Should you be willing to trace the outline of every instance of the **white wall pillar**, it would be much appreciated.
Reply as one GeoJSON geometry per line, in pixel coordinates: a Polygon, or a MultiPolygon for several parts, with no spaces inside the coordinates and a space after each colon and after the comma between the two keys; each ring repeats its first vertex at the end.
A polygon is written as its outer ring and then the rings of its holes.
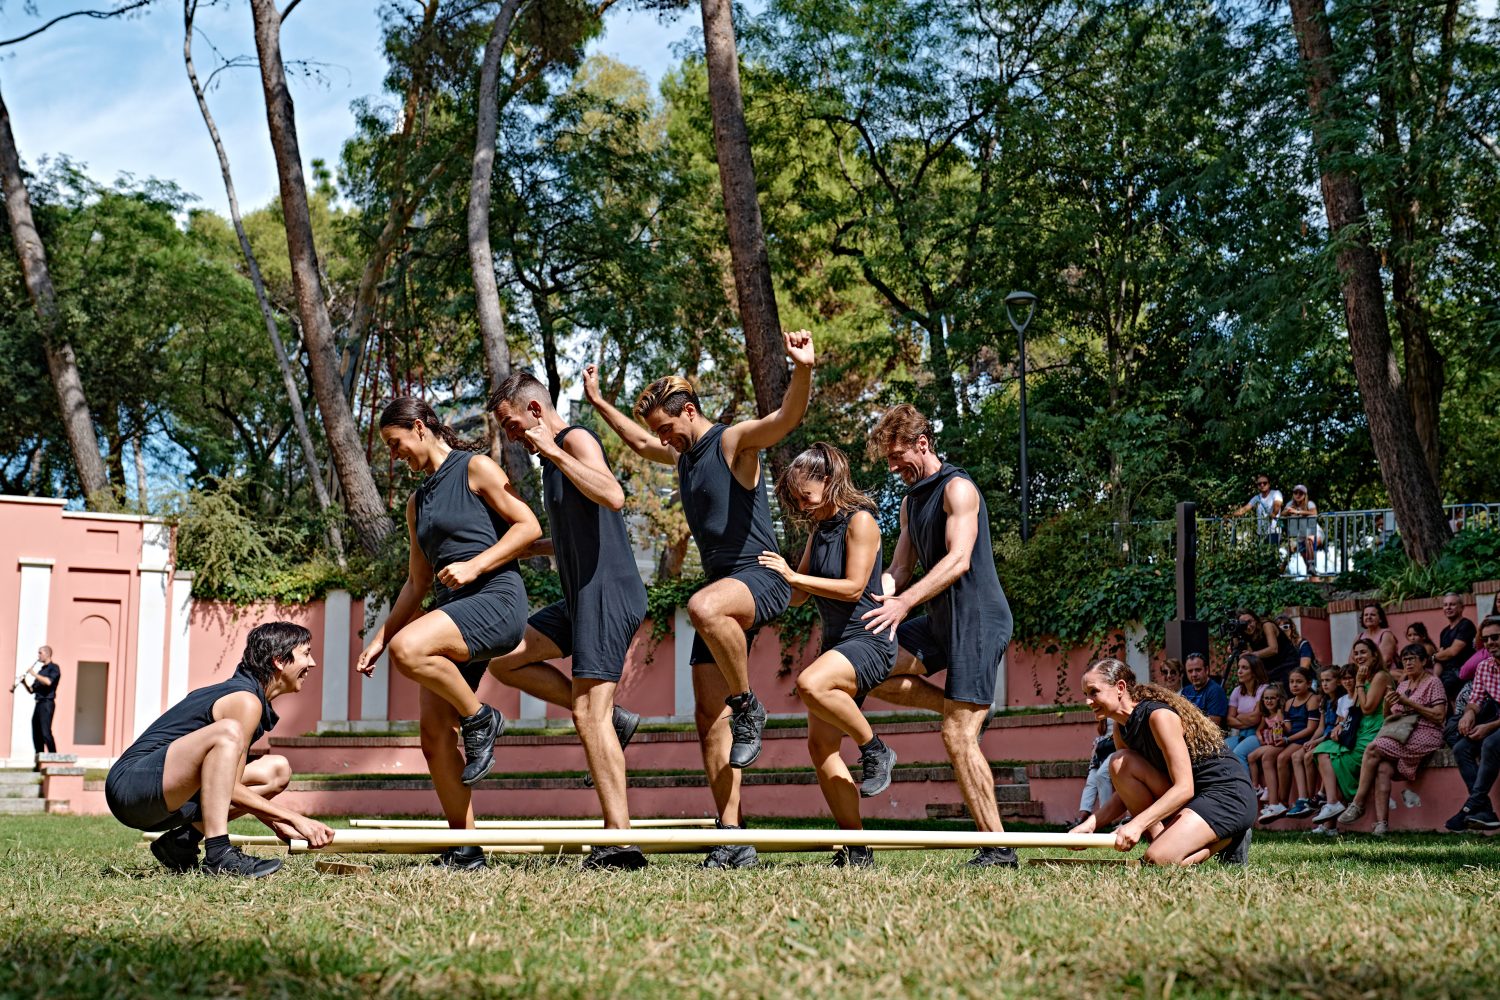
{"type": "MultiPolygon", "coordinates": [[[[15,654],[15,670],[12,679],[19,676],[34,663],[39,646],[49,643],[47,632],[50,601],[50,588],[54,559],[22,557],[19,561],[20,577],[15,654]]],[[[13,695],[11,741],[7,767],[30,767],[35,759],[31,738],[31,719],[35,700],[22,686],[16,685],[13,695]]]]}
{"type": "Polygon", "coordinates": [[[547,702],[521,690],[519,694],[519,723],[528,727],[540,727],[546,725],[546,718],[547,702]]]}
{"type": "Polygon", "coordinates": [[[696,633],[692,626],[685,608],[678,608],[674,616],[674,702],[675,718],[680,721],[690,721],[694,718],[696,709],[692,675],[691,650],[696,633]]]}
{"type": "Polygon", "coordinates": [[[320,662],[322,689],[320,730],[345,728],[349,715],[349,693],[352,665],[350,661],[351,619],[352,600],[349,591],[338,589],[329,592],[324,599],[324,631],[320,662]]]}
{"type": "Polygon", "coordinates": [[[170,578],[170,528],[161,522],[144,522],[140,565],[140,580],[134,684],[134,700],[130,739],[136,738],[161,715],[166,679],[166,638],[168,611],[168,593],[170,578]]]}
{"type": "Polygon", "coordinates": [[[1484,618],[1494,614],[1497,595],[1493,593],[1474,595],[1476,615],[1476,622],[1481,622],[1484,618]]]}
{"type": "MultiPolygon", "coordinates": [[[[372,677],[362,678],[360,720],[367,724],[364,728],[384,728],[388,722],[390,677],[391,668],[387,652],[383,651],[379,657],[372,677]],[[379,726],[368,725],[377,722],[379,726]]],[[[382,603],[374,621],[374,628],[378,629],[388,618],[390,611],[389,603],[382,603]]]]}
{"type": "Polygon", "coordinates": [[[1349,654],[1354,642],[1361,633],[1360,614],[1358,610],[1329,612],[1330,654],[1337,665],[1347,663],[1349,654]]]}
{"type": "Polygon", "coordinates": [[[1145,683],[1151,679],[1150,668],[1150,657],[1146,650],[1146,631],[1141,624],[1133,624],[1125,630],[1125,661],[1135,674],[1139,682],[1145,683]]]}
{"type": "Polygon", "coordinates": [[[169,635],[168,673],[167,678],[167,702],[169,706],[177,704],[188,694],[190,686],[190,650],[193,572],[179,571],[173,575],[170,604],[171,625],[169,635]]]}

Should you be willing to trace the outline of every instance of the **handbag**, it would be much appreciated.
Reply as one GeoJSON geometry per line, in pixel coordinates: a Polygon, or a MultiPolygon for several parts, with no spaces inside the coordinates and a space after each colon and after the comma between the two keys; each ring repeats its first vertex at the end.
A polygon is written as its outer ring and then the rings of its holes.
{"type": "Polygon", "coordinates": [[[1345,749],[1353,749],[1356,744],[1363,713],[1357,703],[1352,706],[1348,715],[1345,720],[1336,741],[1345,749]]]}
{"type": "Polygon", "coordinates": [[[1387,737],[1399,743],[1405,743],[1411,737],[1419,717],[1414,711],[1394,718],[1388,718],[1381,727],[1377,737],[1387,737]]]}

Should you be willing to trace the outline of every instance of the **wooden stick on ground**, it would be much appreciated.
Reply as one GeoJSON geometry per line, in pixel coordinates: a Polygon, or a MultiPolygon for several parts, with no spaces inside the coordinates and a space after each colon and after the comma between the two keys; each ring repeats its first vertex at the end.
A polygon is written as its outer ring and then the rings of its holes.
{"type": "MultiPolygon", "coordinates": [[[[522,819],[476,820],[476,829],[486,830],[507,829],[602,829],[604,821],[596,819],[528,820],[522,819]]],[[[361,818],[348,820],[350,827],[360,829],[426,829],[435,830],[448,829],[448,821],[437,819],[399,819],[361,818]]],[[[631,819],[633,829],[664,828],[712,828],[716,822],[710,818],[694,818],[672,819],[651,818],[647,819],[631,819]]]]}

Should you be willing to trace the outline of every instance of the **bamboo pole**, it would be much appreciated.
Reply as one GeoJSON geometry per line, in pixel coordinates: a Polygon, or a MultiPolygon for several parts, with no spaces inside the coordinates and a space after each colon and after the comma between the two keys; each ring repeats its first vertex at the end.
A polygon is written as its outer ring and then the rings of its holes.
{"type": "MultiPolygon", "coordinates": [[[[246,847],[286,847],[286,842],[273,835],[251,835],[229,834],[231,846],[246,847]]],[[[141,837],[141,842],[146,845],[164,835],[163,833],[153,832],[142,832],[141,837]]]]}
{"type": "Polygon", "coordinates": [[[671,846],[700,851],[719,845],[749,845],[761,850],[778,848],[815,851],[848,844],[915,849],[969,849],[992,847],[1113,848],[1114,834],[1094,834],[869,830],[714,830],[678,829],[586,830],[553,828],[514,830],[380,830],[364,829],[336,830],[332,842],[320,849],[313,849],[305,840],[295,839],[290,842],[290,853],[306,853],[321,850],[333,853],[434,853],[456,846],[504,847],[544,845],[549,848],[616,845],[671,846]]]}
{"type": "MultiPolygon", "coordinates": [[[[474,828],[482,830],[535,829],[603,829],[603,819],[526,820],[477,820],[474,828]]],[[[438,819],[397,819],[361,818],[349,820],[350,827],[360,829],[396,829],[443,830],[449,828],[447,821],[438,819]]],[[[631,819],[631,829],[664,828],[712,828],[716,822],[709,818],[658,819],[631,819]]]]}

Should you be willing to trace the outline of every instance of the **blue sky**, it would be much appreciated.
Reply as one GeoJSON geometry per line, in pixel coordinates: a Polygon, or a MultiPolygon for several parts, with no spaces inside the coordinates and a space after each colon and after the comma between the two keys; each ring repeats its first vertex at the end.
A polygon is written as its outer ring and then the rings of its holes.
{"type": "MultiPolygon", "coordinates": [[[[217,163],[183,68],[181,3],[162,0],[146,16],[103,24],[80,18],[64,22],[28,42],[8,48],[0,63],[0,81],[24,162],[33,168],[40,158],[64,153],[86,164],[92,177],[109,182],[122,173],[173,180],[212,210],[228,213],[217,163]]],[[[321,158],[336,166],[342,144],[355,128],[350,106],[357,99],[394,100],[381,89],[385,70],[376,0],[303,0],[283,27],[283,58],[326,62],[323,81],[292,80],[303,160],[321,158]]],[[[247,210],[264,204],[276,195],[277,185],[257,70],[250,68],[224,72],[208,98],[229,153],[242,206],[247,210]]],[[[655,85],[675,61],[674,48],[701,34],[700,22],[691,10],[663,23],[654,13],[610,11],[604,35],[591,49],[642,69],[655,85]]],[[[193,57],[203,79],[217,62],[203,35],[227,56],[255,53],[251,17],[246,0],[231,0],[225,5],[200,10],[193,57]]],[[[57,12],[105,4],[52,0],[37,0],[43,17],[27,16],[22,0],[0,3],[0,37],[11,37],[35,27],[57,12]]]]}

